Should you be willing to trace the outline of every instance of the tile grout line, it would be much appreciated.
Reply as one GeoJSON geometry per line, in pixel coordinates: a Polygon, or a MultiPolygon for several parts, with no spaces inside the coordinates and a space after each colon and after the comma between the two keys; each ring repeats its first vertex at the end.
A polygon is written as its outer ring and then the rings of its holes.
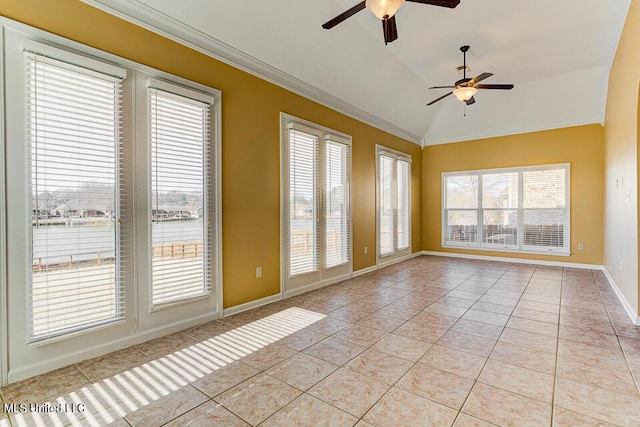
{"type": "Polygon", "coordinates": [[[562,276],[560,286],[560,293],[558,307],[558,321],[557,330],[556,345],[555,358],[553,380],[552,391],[551,414],[551,422],[550,426],[554,426],[554,422],[556,403],[556,385],[558,377],[558,367],[560,336],[561,319],[562,307],[563,289],[565,280],[565,269],[563,266],[562,271],[562,276]]]}
{"type": "MultiPolygon", "coordinates": [[[[484,362],[475,379],[473,379],[473,384],[466,395],[453,421],[452,426],[457,421],[461,414],[463,414],[462,410],[468,399],[471,393],[475,387],[481,374],[489,360],[489,358],[498,342],[499,338],[506,327],[506,323],[502,328],[502,330],[499,335],[494,344],[491,351],[484,362]]],[[[462,319],[465,314],[472,309],[475,304],[480,301],[480,300],[504,275],[508,270],[508,269],[503,272],[483,294],[475,301],[473,305],[466,310],[458,320],[462,319]]],[[[456,322],[452,327],[457,324],[457,320],[456,322]]],[[[488,421],[478,418],[484,421],[488,422],[488,421]]],[[[515,305],[512,311],[515,310],[515,305]]],[[[439,342],[442,337],[437,341],[439,342]]],[[[510,264],[511,267],[514,264],[510,264]]],[[[471,352],[467,354],[472,354],[471,352]]]]}
{"type": "MultiPolygon", "coordinates": [[[[363,419],[379,402],[385,398],[398,382],[400,382],[409,372],[412,369],[417,365],[424,355],[419,358],[419,359],[415,361],[407,371],[391,385],[387,391],[369,407],[361,417],[358,417],[358,421],[368,422],[363,419]]],[[[391,334],[398,329],[403,325],[411,320],[421,313],[427,308],[445,296],[456,288],[453,288],[446,293],[442,296],[428,305],[413,316],[405,321],[399,326],[392,331],[387,333],[387,336],[391,334]]],[[[430,401],[448,408],[454,409],[428,398],[414,394],[416,393],[406,392],[413,395],[430,401]]],[[[357,373],[366,377],[373,380],[378,381],[386,385],[389,385],[387,384],[363,374],[357,373]]],[[[370,349],[377,344],[380,340],[370,346],[360,354],[361,354],[370,349]]],[[[436,344],[434,343],[429,343],[431,345],[425,354],[436,344]]],[[[418,291],[414,290],[408,294],[404,296],[407,296],[418,291]]],[[[439,276],[436,280],[446,275],[446,273],[439,276]]],[[[467,280],[466,279],[455,287],[459,286],[467,280]]],[[[453,421],[454,422],[457,417],[457,413],[453,421]]],[[[447,331],[451,328],[449,327],[447,331]]],[[[420,341],[419,339],[415,341],[420,341]]],[[[344,369],[349,369],[348,367],[344,369]]],[[[459,409],[457,412],[459,413],[459,409]]],[[[409,337],[404,337],[407,338],[409,337]]],[[[351,371],[354,372],[356,371],[351,371]]]]}
{"type": "MultiPolygon", "coordinates": [[[[509,319],[503,328],[495,343],[485,361],[476,378],[472,387],[469,391],[461,407],[456,420],[462,412],[462,410],[473,390],[479,382],[480,377],[486,366],[489,360],[495,349],[495,346],[498,344],[499,340],[507,326],[508,321],[510,320],[515,309],[521,300],[524,294],[530,283],[531,279],[535,273],[535,270],[539,267],[536,265],[527,282],[527,284],[523,290],[516,304],[509,315],[509,319]]],[[[493,423],[483,419],[484,418],[475,417],[489,423],[493,425],[493,423]]],[[[496,281],[496,282],[506,274],[506,270],[496,281]]],[[[495,285],[495,281],[494,284],[487,290],[483,296],[495,285]]],[[[519,394],[518,392],[514,394],[519,394]]],[[[510,265],[514,265],[513,263],[510,265]]],[[[503,388],[497,387],[501,389],[503,388]]]]}
{"type": "MultiPolygon", "coordinates": [[[[637,394],[640,394],[640,379],[636,378],[630,363],[627,353],[622,345],[618,331],[615,327],[612,316],[603,296],[600,287],[594,277],[593,270],[591,271],[593,279],[606,311],[608,317],[615,334],[616,340],[624,358],[628,370],[634,383],[636,388],[637,394]]],[[[608,278],[604,278],[608,281],[608,278]]]]}
{"type": "MultiPolygon", "coordinates": [[[[364,421],[364,417],[386,396],[387,396],[394,386],[404,378],[409,372],[412,369],[417,365],[424,355],[419,359],[408,369],[406,373],[401,376],[389,389],[370,407],[360,419],[360,420],[364,421]]],[[[480,298],[486,294],[491,287],[505,274],[507,270],[505,270],[501,275],[496,278],[492,286],[484,292],[472,305],[468,307],[462,315],[458,317],[458,320],[451,325],[436,342],[432,344],[430,348],[425,354],[434,346],[436,345],[445,334],[451,330],[451,329],[457,322],[459,320],[478,302],[480,298]]],[[[475,385],[476,381],[474,378],[474,384],[469,391],[467,395],[460,408],[460,409],[451,408],[451,407],[435,401],[426,397],[421,396],[414,393],[403,390],[404,391],[415,396],[422,398],[454,410],[457,412],[452,424],[456,421],[460,414],[465,402],[475,385]]],[[[460,286],[476,273],[484,268],[483,267],[463,280],[463,281],[436,300],[423,309],[414,316],[405,322],[406,323],[418,315],[423,312],[430,306],[434,304],[439,301],[460,286]]],[[[434,280],[436,280],[448,274],[446,273],[434,280]]],[[[398,328],[394,329],[394,331],[402,326],[401,324],[398,328]]],[[[474,354],[472,353],[464,352],[470,354],[474,354]]],[[[393,331],[389,333],[390,335],[393,331]]],[[[449,348],[448,346],[444,348],[449,348]]],[[[463,352],[462,350],[457,350],[463,352]]],[[[455,271],[455,269],[451,271],[455,271]]]]}

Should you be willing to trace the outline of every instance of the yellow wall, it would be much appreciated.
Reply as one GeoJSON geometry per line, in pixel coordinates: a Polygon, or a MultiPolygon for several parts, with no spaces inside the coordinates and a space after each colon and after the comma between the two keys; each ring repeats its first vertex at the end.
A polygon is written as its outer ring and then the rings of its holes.
{"type": "Polygon", "coordinates": [[[0,14],[7,17],[108,52],[218,89],[222,91],[222,211],[223,231],[224,307],[230,307],[278,293],[280,280],[280,224],[279,115],[282,111],[353,136],[353,215],[354,271],[375,265],[375,144],[382,144],[411,155],[413,160],[412,181],[412,226],[414,251],[422,250],[417,237],[421,235],[421,150],[419,146],[366,125],[258,78],[74,0],[1,0],[0,14]],[[255,279],[255,266],[263,266],[263,278],[255,279]],[[362,252],[365,246],[369,248],[368,256],[362,252]]]}
{"type": "Polygon", "coordinates": [[[605,169],[606,173],[605,216],[604,232],[605,236],[604,265],[607,269],[636,313],[640,304],[640,291],[638,285],[638,254],[638,220],[638,89],[640,81],[640,52],[637,45],[640,38],[640,1],[633,0],[631,4],[609,77],[609,84],[605,122],[605,169]],[[619,184],[624,178],[624,185],[619,184]],[[623,269],[618,267],[623,262],[623,269]]]}
{"type": "Polygon", "coordinates": [[[603,183],[603,128],[599,125],[575,127],[426,147],[423,152],[423,250],[433,251],[548,260],[602,265],[603,183]],[[479,251],[442,248],[441,241],[442,185],[440,175],[444,172],[561,163],[571,163],[571,207],[571,256],[550,256],[519,254],[504,252],[479,251]],[[584,243],[585,251],[578,251],[578,243],[584,243]]]}

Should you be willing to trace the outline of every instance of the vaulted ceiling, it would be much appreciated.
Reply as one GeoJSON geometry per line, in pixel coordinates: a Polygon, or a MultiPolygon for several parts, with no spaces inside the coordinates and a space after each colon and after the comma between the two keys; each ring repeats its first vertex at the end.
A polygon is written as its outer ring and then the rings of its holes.
{"type": "Polygon", "coordinates": [[[603,122],[609,73],[630,0],[464,0],[454,9],[407,2],[396,14],[399,38],[385,47],[380,21],[366,9],[328,31],[320,25],[356,4],[356,0],[83,0],[88,3],[130,20],[390,132],[422,144],[435,144],[598,122],[603,122]],[[514,83],[512,91],[480,91],[476,96],[477,104],[466,107],[452,96],[431,106],[425,105],[447,91],[429,90],[429,86],[450,85],[461,77],[455,68],[463,63],[460,45],[471,45],[467,60],[472,76],[485,72],[495,73],[483,83],[514,83]]]}

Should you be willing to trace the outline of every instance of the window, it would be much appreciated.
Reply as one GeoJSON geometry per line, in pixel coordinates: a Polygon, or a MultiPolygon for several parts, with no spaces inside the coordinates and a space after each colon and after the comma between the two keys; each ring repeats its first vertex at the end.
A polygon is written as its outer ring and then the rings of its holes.
{"type": "Polygon", "coordinates": [[[207,192],[209,183],[211,106],[214,98],[197,93],[187,93],[169,84],[151,79],[148,83],[151,162],[151,226],[152,304],[156,306],[203,295],[209,293],[208,218],[209,210],[207,192]]]}
{"type": "Polygon", "coordinates": [[[410,191],[411,159],[408,155],[378,146],[377,150],[378,180],[377,200],[378,234],[378,257],[386,257],[394,255],[405,255],[410,253],[410,219],[410,191]]]}
{"type": "Polygon", "coordinates": [[[78,58],[77,65],[53,59],[40,53],[37,45],[26,43],[25,50],[27,142],[30,159],[31,240],[32,271],[29,292],[30,313],[29,335],[32,342],[91,326],[120,319],[125,311],[120,276],[118,177],[120,164],[121,134],[121,81],[127,72],[96,62],[78,58]]]}
{"type": "Polygon", "coordinates": [[[283,240],[285,244],[283,250],[283,282],[286,290],[309,285],[350,272],[351,250],[350,187],[351,161],[351,147],[349,138],[338,133],[287,115],[282,114],[283,126],[283,189],[286,196],[283,205],[283,240]]]}
{"type": "Polygon", "coordinates": [[[464,172],[444,173],[443,178],[444,209],[443,214],[443,245],[448,246],[456,246],[528,252],[549,252],[563,254],[569,254],[569,177],[570,169],[568,164],[464,172]]]}
{"type": "Polygon", "coordinates": [[[318,267],[318,260],[317,217],[318,185],[317,180],[319,136],[292,128],[289,132],[289,217],[288,225],[289,273],[291,277],[316,271],[318,267]]]}
{"type": "Polygon", "coordinates": [[[350,172],[349,161],[350,148],[348,144],[327,139],[326,144],[325,166],[326,176],[325,190],[326,194],[325,212],[326,226],[326,267],[331,268],[345,264],[349,261],[350,253],[349,231],[350,227],[348,189],[350,172]]]}

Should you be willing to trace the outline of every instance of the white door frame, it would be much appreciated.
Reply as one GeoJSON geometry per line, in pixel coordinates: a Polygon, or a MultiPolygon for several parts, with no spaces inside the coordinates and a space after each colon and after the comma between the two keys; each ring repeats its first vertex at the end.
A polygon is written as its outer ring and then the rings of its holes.
{"type": "MultiPolygon", "coordinates": [[[[7,354],[8,348],[7,342],[8,324],[7,308],[6,253],[6,205],[5,196],[6,192],[5,175],[5,124],[4,67],[0,67],[0,387],[7,384],[8,367],[7,362],[8,358],[7,354]]],[[[4,64],[4,26],[0,26],[0,64],[4,64]]]]}

